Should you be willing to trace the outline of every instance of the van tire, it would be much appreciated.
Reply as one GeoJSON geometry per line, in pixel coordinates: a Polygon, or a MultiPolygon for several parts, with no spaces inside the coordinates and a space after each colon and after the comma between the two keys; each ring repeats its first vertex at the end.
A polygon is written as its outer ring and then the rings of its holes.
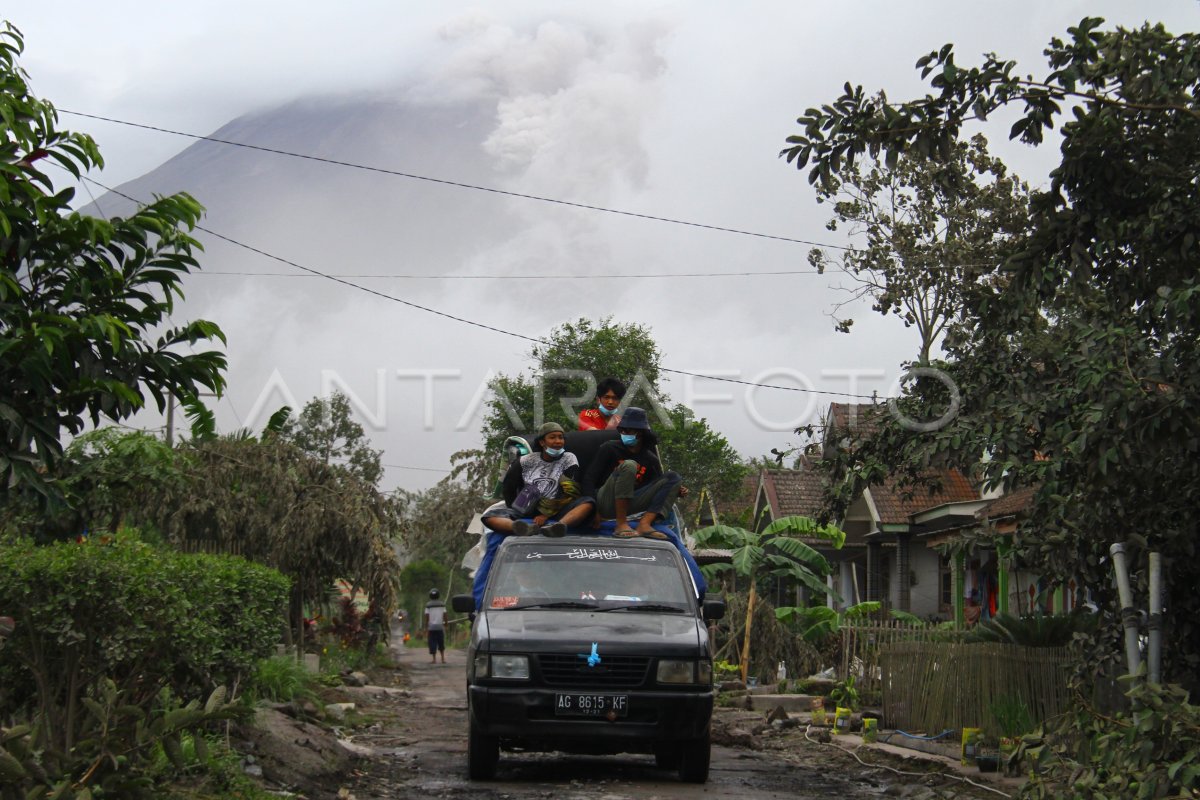
{"type": "Polygon", "coordinates": [[[478,731],[474,723],[470,723],[468,739],[468,775],[470,780],[491,780],[495,775],[499,757],[499,742],[498,737],[485,735],[478,731]]]}
{"type": "Polygon", "coordinates": [[[678,771],[680,780],[690,783],[705,783],[708,777],[711,753],[711,745],[710,736],[707,731],[702,738],[681,743],[678,771]]]}

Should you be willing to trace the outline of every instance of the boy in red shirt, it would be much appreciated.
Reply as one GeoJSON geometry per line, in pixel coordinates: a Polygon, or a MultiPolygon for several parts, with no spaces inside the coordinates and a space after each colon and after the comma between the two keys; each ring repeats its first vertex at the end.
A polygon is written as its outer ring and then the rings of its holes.
{"type": "Polygon", "coordinates": [[[596,395],[597,407],[585,409],[579,413],[578,430],[604,430],[617,428],[620,422],[621,416],[615,413],[620,405],[627,390],[626,385],[617,378],[604,378],[598,385],[596,395]]]}

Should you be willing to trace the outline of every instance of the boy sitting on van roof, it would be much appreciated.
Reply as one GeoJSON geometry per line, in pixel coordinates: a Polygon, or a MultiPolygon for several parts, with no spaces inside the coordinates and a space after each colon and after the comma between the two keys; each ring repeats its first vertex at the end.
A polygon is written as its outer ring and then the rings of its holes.
{"type": "Polygon", "coordinates": [[[594,505],[591,496],[581,496],[579,485],[579,463],[576,454],[565,452],[565,435],[561,425],[548,421],[539,429],[532,452],[513,461],[502,480],[502,492],[506,506],[484,513],[481,523],[497,533],[523,536],[538,532],[548,536],[563,536],[567,528],[585,522],[592,513],[594,505]]]}

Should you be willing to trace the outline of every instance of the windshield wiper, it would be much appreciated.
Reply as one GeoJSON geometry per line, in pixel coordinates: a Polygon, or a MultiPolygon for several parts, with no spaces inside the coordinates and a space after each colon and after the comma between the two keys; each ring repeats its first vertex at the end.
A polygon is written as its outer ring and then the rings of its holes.
{"type": "Polygon", "coordinates": [[[507,607],[507,610],[518,610],[540,608],[564,608],[587,609],[594,609],[598,608],[598,603],[594,602],[586,602],[575,600],[567,601],[547,602],[524,604],[507,607]]]}
{"type": "Polygon", "coordinates": [[[617,606],[605,609],[605,611],[624,610],[675,613],[686,613],[683,609],[670,605],[647,603],[636,603],[617,606]]]}

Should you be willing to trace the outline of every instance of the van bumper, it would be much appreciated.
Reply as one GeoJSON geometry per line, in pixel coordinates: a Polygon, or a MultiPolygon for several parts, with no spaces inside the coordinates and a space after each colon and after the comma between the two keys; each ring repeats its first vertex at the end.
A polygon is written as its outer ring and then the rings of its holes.
{"type": "Polygon", "coordinates": [[[557,695],[571,690],[522,687],[473,686],[469,687],[469,714],[472,726],[482,735],[493,736],[533,748],[571,752],[602,752],[645,751],[654,743],[704,738],[708,733],[713,709],[715,691],[711,688],[693,691],[657,691],[647,690],[605,691],[604,694],[623,694],[628,696],[627,715],[610,720],[602,717],[563,716],[555,712],[557,695]]]}

